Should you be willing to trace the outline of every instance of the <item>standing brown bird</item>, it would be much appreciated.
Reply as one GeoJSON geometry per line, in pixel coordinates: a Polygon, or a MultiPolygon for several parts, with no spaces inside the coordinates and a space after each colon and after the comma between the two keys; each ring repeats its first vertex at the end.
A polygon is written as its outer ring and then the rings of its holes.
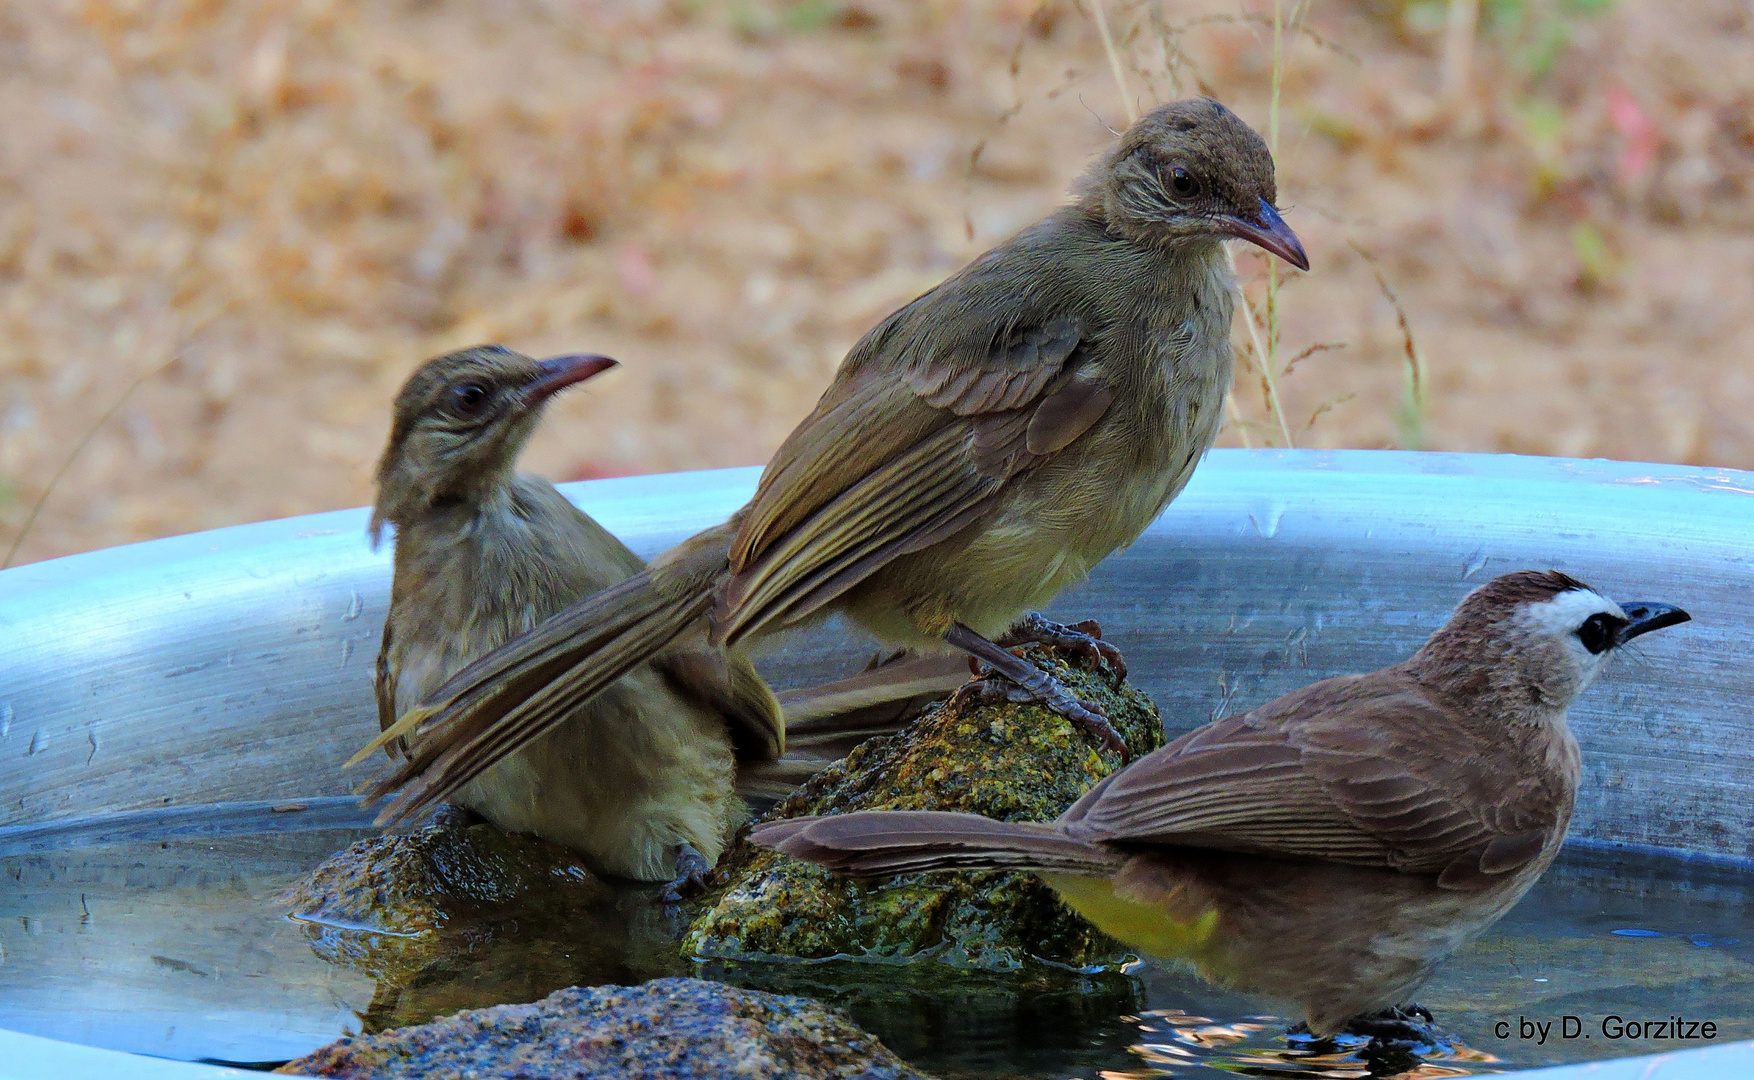
{"type": "MultiPolygon", "coordinates": [[[[429,361],[409,379],[396,400],[394,425],[378,470],[378,497],[370,527],[375,544],[386,522],[396,527],[392,598],[377,664],[377,699],[382,729],[461,668],[574,602],[642,572],[644,562],[542,479],[513,473],[515,462],[551,395],[615,365],[603,356],[565,356],[540,362],[495,345],[458,351],[429,361]]],[[[738,758],[771,761],[784,750],[785,736],[775,696],[742,656],[700,643],[700,648],[672,650],[633,668],[586,705],[568,709],[549,730],[459,787],[454,800],[508,831],[531,832],[577,851],[603,873],[639,880],[694,881],[710,869],[746,809],[732,791],[738,758]]]]}
{"type": "Polygon", "coordinates": [[[1254,709],[1201,727],[1106,778],[1051,824],[996,821],[974,815],[931,812],[868,812],[769,822],[752,831],[753,842],[853,877],[884,877],[930,870],[1022,869],[1036,871],[1074,908],[1108,933],[1151,954],[1191,960],[1206,978],[1232,987],[1299,998],[1313,1033],[1328,1036],[1359,1015],[1406,1003],[1439,962],[1506,913],[1556,857],[1571,817],[1580,770],[1578,746],[1567,726],[1566,710],[1616,648],[1645,633],[1689,620],[1685,611],[1655,603],[1617,604],[1565,574],[1550,571],[1507,574],[1476,589],[1411,659],[1374,673],[1323,680],[1254,709]]]}
{"type": "Polygon", "coordinates": [[[1134,124],[1086,174],[1073,202],[997,247],[879,324],[851,350],[822,399],[769,462],[753,500],[730,518],[657,558],[648,570],[578,605],[467,668],[398,722],[395,735],[416,734],[409,759],[371,790],[374,797],[404,787],[383,817],[405,817],[457,790],[678,637],[708,627],[713,640],[732,644],[831,610],[842,611],[892,644],[964,651],[990,665],[1014,700],[1038,700],[1125,753],[1114,729],[1052,677],[991,640],[1002,633],[1075,644],[1120,662],[1112,647],[1025,613],[1086,576],[1094,564],[1137,537],[1184,485],[1218,431],[1232,374],[1233,280],[1222,244],[1238,236],[1307,269],[1303,248],[1275,210],[1274,164],[1261,138],[1221,104],[1203,99],[1166,104],[1134,124]]]}

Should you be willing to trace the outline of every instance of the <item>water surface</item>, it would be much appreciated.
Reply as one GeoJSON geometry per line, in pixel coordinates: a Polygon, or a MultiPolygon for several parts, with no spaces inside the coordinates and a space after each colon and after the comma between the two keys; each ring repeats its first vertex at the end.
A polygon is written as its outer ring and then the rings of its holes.
{"type": "MultiPolygon", "coordinates": [[[[1363,1076],[1356,1055],[1315,1053],[1285,1036],[1296,1007],[1282,999],[1225,992],[1171,966],[1143,961],[1124,973],[1082,974],[1046,969],[1015,975],[958,972],[936,965],[689,963],[671,946],[682,922],[643,887],[596,890],[585,909],[558,917],[514,910],[413,942],[289,920],[279,894],[329,854],[373,832],[336,813],[293,812],[203,827],[36,836],[0,859],[0,1027],[163,1057],[247,1063],[282,1062],[344,1035],[416,1022],[464,1008],[535,999],[563,986],[636,981],[667,974],[694,974],[761,989],[806,994],[839,1005],[920,1069],[947,1077],[1363,1076]]],[[[1418,998],[1455,1042],[1455,1053],[1429,1059],[1417,1077],[1466,1075],[1713,1043],[1619,1035],[1613,1019],[1711,1021],[1719,1042],[1754,1038],[1754,920],[1747,873],[1733,867],[1571,847],[1511,915],[1443,967],[1418,998]]]]}

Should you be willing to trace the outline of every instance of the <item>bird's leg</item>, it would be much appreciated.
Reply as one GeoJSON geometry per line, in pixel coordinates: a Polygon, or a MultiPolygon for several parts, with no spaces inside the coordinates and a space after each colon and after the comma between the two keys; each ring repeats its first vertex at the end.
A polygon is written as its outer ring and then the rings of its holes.
{"type": "Polygon", "coordinates": [[[364,1012],[355,1012],[361,1023],[361,1034],[372,1035],[397,1027],[397,1010],[404,990],[387,979],[378,979],[372,998],[364,1012]]]}
{"type": "MultiPolygon", "coordinates": [[[[1003,691],[1004,700],[1040,704],[1093,734],[1106,749],[1118,752],[1125,761],[1131,757],[1125,742],[1101,712],[1089,704],[1076,699],[1061,682],[1026,659],[1019,657],[960,623],[954,623],[945,638],[946,643],[960,649],[986,664],[998,675],[1014,684],[1019,694],[1003,691]]],[[[982,690],[982,694],[1002,692],[982,690]]]]}
{"type": "Polygon", "coordinates": [[[998,643],[1006,648],[1032,642],[1081,653],[1096,667],[1106,662],[1119,678],[1127,675],[1127,666],[1119,649],[1102,639],[1102,629],[1095,619],[1091,619],[1072,624],[1060,624],[1047,619],[1039,613],[1030,612],[998,639],[998,643]]]}
{"type": "Polygon", "coordinates": [[[440,827],[465,828],[487,821],[484,817],[472,808],[456,803],[448,803],[440,806],[432,818],[432,825],[440,827]]]}
{"type": "Polygon", "coordinates": [[[707,878],[713,868],[701,853],[686,841],[678,845],[675,863],[676,876],[667,884],[663,897],[665,903],[676,903],[686,897],[698,896],[707,890],[707,878]]]}

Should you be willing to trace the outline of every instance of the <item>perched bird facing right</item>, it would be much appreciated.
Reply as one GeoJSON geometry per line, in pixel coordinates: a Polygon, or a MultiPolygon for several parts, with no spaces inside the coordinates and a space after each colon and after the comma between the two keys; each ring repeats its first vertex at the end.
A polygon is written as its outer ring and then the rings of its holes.
{"type": "Polygon", "coordinates": [[[1560,572],[1506,574],[1476,589],[1412,658],[1374,673],[1323,680],[1247,712],[1205,725],[1109,776],[1051,824],[996,821],[974,815],[931,812],[865,812],[768,822],[753,829],[753,842],[853,877],[884,877],[930,870],[1024,869],[1038,872],[1073,907],[1110,934],[1151,954],[1191,959],[1206,977],[1229,986],[1301,999],[1312,1033],[1329,1035],[1359,1015],[1406,1003],[1439,962],[1506,913],[1552,862],[1566,834],[1580,774],[1579,748],[1566,723],[1567,708],[1598,674],[1608,654],[1640,635],[1690,619],[1683,610],[1657,603],[1618,604],[1560,572]]]}
{"type": "Polygon", "coordinates": [[[1263,140],[1224,105],[1200,99],[1165,104],[1134,124],[1091,167],[1067,205],[985,254],[875,327],[848,353],[820,402],[770,460],[754,498],[724,525],[704,531],[655,559],[648,570],[565,611],[458,674],[399,720],[396,734],[415,733],[408,760],[372,789],[375,796],[402,789],[384,817],[406,816],[460,789],[672,641],[710,627],[712,641],[734,644],[830,611],[842,611],[892,645],[967,652],[992,667],[993,692],[1046,704],[1122,755],[1126,748],[1110,724],[1046,673],[993,640],[1003,634],[1077,644],[1119,663],[1112,646],[1033,617],[1018,621],[1142,532],[1181,490],[1219,429],[1232,374],[1233,281],[1223,243],[1238,237],[1307,270],[1303,248],[1277,212],[1274,164],[1263,140]]]}

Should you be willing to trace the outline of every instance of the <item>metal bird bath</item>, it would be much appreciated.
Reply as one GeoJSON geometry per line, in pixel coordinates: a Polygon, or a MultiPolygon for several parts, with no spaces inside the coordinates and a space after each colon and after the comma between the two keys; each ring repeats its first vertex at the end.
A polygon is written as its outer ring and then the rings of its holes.
{"type": "MultiPolygon", "coordinates": [[[[1754,474],[1663,465],[1457,454],[1213,451],[1183,495],[1135,545],[1102,564],[1088,584],[1060,599],[1059,612],[1099,619],[1174,733],[1332,674],[1368,670],[1405,657],[1472,586],[1511,569],[1559,567],[1615,597],[1665,600],[1687,607],[1696,620],[1682,632],[1651,637],[1573,708],[1586,769],[1569,845],[1681,855],[1716,874],[1754,873],[1754,749],[1745,731],[1754,682],[1747,646],[1754,567],[1754,474]]],[[[227,836],[292,807],[305,822],[357,825],[362,818],[339,766],[376,728],[370,681],[391,578],[388,553],[367,548],[363,509],[216,530],[49,561],[0,572],[0,856],[130,840],[227,836]]],[[[102,1009],[131,1010],[127,995],[97,1007],[108,978],[140,957],[89,953],[75,931],[46,952],[61,969],[54,991],[11,1015],[11,1024],[60,1038],[0,1030],[0,1076],[192,1078],[248,1073],[167,1058],[175,1054],[108,1035],[102,1009]],[[78,992],[81,970],[103,991],[78,992]],[[166,1056],[122,1054],[116,1045],[166,1056]]],[[[754,490],[756,468],[582,482],[566,492],[646,557],[727,516],[754,490]]],[[[850,671],[872,648],[856,631],[834,622],[769,648],[761,667],[782,688],[850,671]]],[[[1718,1043],[1661,1058],[1576,1065],[1542,1075],[1692,1077],[1754,1075],[1754,1043],[1718,1043]]],[[[16,918],[20,934],[42,933],[42,913],[16,918]]],[[[1628,1056],[1664,1048],[1628,1042],[1628,1056]]]]}

